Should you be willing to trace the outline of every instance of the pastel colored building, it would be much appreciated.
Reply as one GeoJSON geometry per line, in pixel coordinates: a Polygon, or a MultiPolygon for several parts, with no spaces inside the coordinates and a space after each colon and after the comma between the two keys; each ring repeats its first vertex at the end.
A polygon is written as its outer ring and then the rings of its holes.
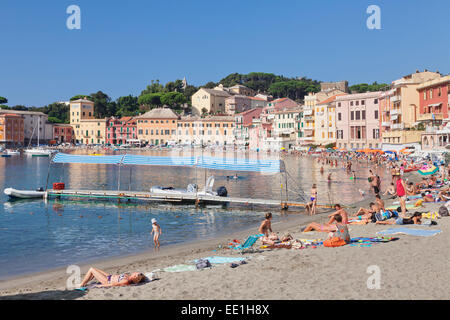
{"type": "Polygon", "coordinates": [[[13,145],[24,145],[24,120],[22,116],[17,114],[7,113],[2,113],[0,116],[0,143],[6,146],[13,145]]]}
{"type": "Polygon", "coordinates": [[[248,142],[249,149],[254,151],[267,150],[270,148],[267,142],[272,136],[273,128],[271,123],[264,123],[259,119],[255,119],[249,127],[249,138],[248,142]]]}
{"type": "Polygon", "coordinates": [[[235,121],[235,125],[233,133],[235,137],[236,143],[239,144],[244,145],[248,143],[249,135],[249,128],[255,119],[259,119],[263,109],[261,108],[253,108],[255,109],[248,110],[244,112],[237,114],[234,117],[235,121]]]}
{"type": "Polygon", "coordinates": [[[214,89],[200,88],[197,92],[193,94],[191,99],[192,107],[192,111],[194,115],[202,115],[204,111],[211,114],[218,113],[225,113],[225,100],[231,96],[228,92],[224,90],[214,89]]]}
{"type": "Polygon", "coordinates": [[[234,95],[225,99],[225,113],[229,115],[233,115],[236,113],[240,113],[247,110],[251,108],[251,101],[249,97],[242,95],[234,95]]]}
{"type": "Polygon", "coordinates": [[[241,85],[238,84],[228,88],[229,92],[232,94],[248,96],[253,96],[255,95],[255,91],[252,89],[245,86],[241,85]]]}
{"type": "Polygon", "coordinates": [[[69,118],[70,118],[69,122],[73,129],[73,140],[77,143],[90,143],[91,137],[86,135],[86,130],[92,130],[91,124],[81,127],[81,122],[85,120],[90,120],[95,119],[94,112],[94,102],[93,102],[85,98],[72,101],[70,101],[69,118]]]}
{"type": "Polygon", "coordinates": [[[177,138],[177,142],[185,144],[200,145],[230,145],[234,144],[235,140],[233,133],[235,120],[233,116],[210,116],[205,118],[195,117],[182,117],[178,121],[177,127],[178,133],[177,138]]]}
{"type": "Polygon", "coordinates": [[[162,145],[177,140],[177,123],[179,116],[169,108],[155,108],[140,116],[136,117],[137,125],[138,139],[143,142],[153,145],[162,145]]]}
{"type": "MultiPolygon", "coordinates": [[[[300,129],[300,117],[302,113],[303,107],[297,107],[295,108],[290,108],[274,112],[275,116],[273,122],[273,137],[279,136],[288,137],[290,141],[295,141],[295,144],[297,144],[298,139],[302,137],[302,133],[300,129]]],[[[292,144],[288,147],[290,147],[294,144],[292,144]]]]}
{"type": "Polygon", "coordinates": [[[69,124],[54,124],[53,127],[53,140],[58,143],[72,143],[73,141],[73,127],[69,124]]]}
{"type": "Polygon", "coordinates": [[[85,119],[80,121],[77,128],[73,131],[76,132],[76,143],[97,145],[102,145],[106,143],[106,125],[108,118],[102,119],[85,119]]]}
{"type": "Polygon", "coordinates": [[[422,72],[417,71],[414,73],[392,82],[391,89],[387,91],[381,96],[382,102],[382,107],[381,111],[382,115],[382,140],[383,144],[403,144],[416,142],[420,142],[421,133],[414,129],[418,121],[420,113],[420,104],[419,93],[417,89],[422,83],[442,77],[439,73],[431,72],[426,70],[422,72]],[[408,135],[401,132],[405,129],[409,129],[408,135]]]}
{"type": "Polygon", "coordinates": [[[138,142],[137,120],[132,117],[123,117],[119,119],[115,117],[108,119],[106,126],[106,144],[117,145],[138,142]]]}
{"type": "Polygon", "coordinates": [[[38,131],[39,133],[39,140],[40,144],[49,142],[52,138],[53,133],[51,124],[47,124],[48,122],[48,115],[41,112],[32,111],[10,110],[4,109],[0,109],[0,114],[14,114],[22,117],[24,124],[24,144],[26,145],[30,143],[37,143],[38,137],[38,131]]]}
{"type": "Polygon", "coordinates": [[[441,124],[443,120],[449,117],[449,106],[450,84],[450,75],[425,82],[416,87],[419,94],[419,114],[417,120],[420,122],[437,125],[441,124]]]}
{"type": "Polygon", "coordinates": [[[335,100],[341,96],[346,94],[344,93],[332,96],[323,101],[317,103],[315,107],[314,132],[314,143],[318,145],[327,145],[336,142],[336,130],[335,107],[336,109],[335,100]]]}
{"type": "Polygon", "coordinates": [[[432,151],[430,150],[445,152],[449,150],[445,147],[450,144],[450,122],[447,118],[439,127],[433,126],[427,126],[425,131],[422,132],[421,137],[421,146],[422,150],[427,151],[432,151]]]}
{"type": "Polygon", "coordinates": [[[341,149],[350,150],[354,149],[377,148],[381,147],[380,120],[379,98],[383,92],[368,92],[366,93],[350,94],[337,97],[335,101],[336,111],[335,109],[336,119],[336,148],[341,149]]]}

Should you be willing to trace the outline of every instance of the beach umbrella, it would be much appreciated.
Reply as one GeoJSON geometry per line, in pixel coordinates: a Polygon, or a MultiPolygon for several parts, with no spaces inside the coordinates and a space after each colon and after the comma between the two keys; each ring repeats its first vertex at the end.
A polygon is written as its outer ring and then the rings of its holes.
{"type": "Polygon", "coordinates": [[[395,154],[395,152],[393,151],[388,151],[390,150],[384,152],[387,154],[395,154]]]}
{"type": "Polygon", "coordinates": [[[434,174],[439,170],[436,166],[432,165],[430,166],[422,167],[422,168],[418,170],[418,173],[422,175],[430,175],[434,174]]]}

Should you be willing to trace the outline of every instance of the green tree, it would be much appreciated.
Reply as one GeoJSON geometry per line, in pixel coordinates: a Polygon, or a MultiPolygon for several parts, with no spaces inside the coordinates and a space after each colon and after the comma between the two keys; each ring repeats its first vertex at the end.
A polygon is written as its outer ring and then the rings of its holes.
{"type": "Polygon", "coordinates": [[[161,102],[163,105],[167,105],[171,107],[175,107],[187,102],[187,100],[185,96],[181,93],[177,92],[170,92],[163,94],[161,97],[161,102]]]}
{"type": "Polygon", "coordinates": [[[139,107],[138,98],[134,96],[130,95],[126,96],[119,97],[116,101],[117,105],[117,116],[121,117],[124,116],[134,116],[138,114],[139,107]]]}
{"type": "Polygon", "coordinates": [[[8,103],[8,101],[5,97],[1,97],[0,95],[0,104],[4,104],[8,103]]]}
{"type": "Polygon", "coordinates": [[[210,81],[211,82],[206,83],[203,87],[208,89],[212,89],[218,85],[214,82],[210,81]]]}
{"type": "Polygon", "coordinates": [[[13,110],[22,111],[28,111],[28,108],[25,106],[21,105],[17,105],[10,108],[13,110]]]}
{"type": "Polygon", "coordinates": [[[98,93],[94,93],[89,96],[91,97],[94,104],[94,116],[97,118],[103,118],[108,116],[109,115],[108,110],[108,106],[111,101],[111,98],[106,94],[101,91],[96,92],[98,93]]]}
{"type": "Polygon", "coordinates": [[[141,92],[141,96],[147,94],[155,93],[164,92],[164,86],[158,82],[160,81],[158,80],[151,80],[151,84],[146,87],[146,89],[141,92]]]}
{"type": "Polygon", "coordinates": [[[371,84],[363,83],[353,85],[349,87],[349,89],[351,92],[360,93],[371,92],[383,90],[389,87],[389,85],[384,83],[379,84],[376,82],[375,82],[371,84]]]}
{"type": "Polygon", "coordinates": [[[163,94],[164,93],[159,92],[157,93],[152,93],[141,95],[138,99],[138,104],[152,108],[159,106],[161,106],[161,98],[163,94]]]}

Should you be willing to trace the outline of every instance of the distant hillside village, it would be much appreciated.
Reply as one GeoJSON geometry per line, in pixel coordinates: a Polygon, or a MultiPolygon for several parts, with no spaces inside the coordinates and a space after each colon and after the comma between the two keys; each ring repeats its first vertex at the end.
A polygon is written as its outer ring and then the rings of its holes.
{"type": "MultiPolygon", "coordinates": [[[[137,114],[126,115],[122,108],[117,114],[104,116],[108,106],[100,113],[92,97],[78,96],[65,104],[68,108],[68,123],[49,123],[49,115],[39,111],[0,109],[0,143],[6,145],[23,145],[36,142],[39,137],[41,143],[56,144],[67,143],[89,145],[171,145],[175,144],[192,145],[227,145],[244,146],[251,150],[275,150],[321,146],[344,150],[371,148],[396,149],[409,145],[415,145],[427,150],[443,148],[450,143],[449,107],[450,89],[450,75],[444,76],[438,72],[418,71],[395,80],[389,85],[379,86],[372,90],[366,86],[349,89],[348,81],[312,83],[309,79],[301,90],[312,89],[299,98],[299,88],[289,91],[291,97],[279,95],[288,85],[279,90],[276,82],[271,85],[271,92],[278,92],[276,97],[268,91],[256,90],[240,83],[226,86],[222,83],[205,86],[191,92],[190,102],[175,89],[165,93],[153,89],[160,84],[155,82],[135,101],[137,114]],[[168,101],[169,105],[164,105],[163,101],[168,101]]],[[[188,86],[186,79],[177,84],[185,93],[188,86]]]]}

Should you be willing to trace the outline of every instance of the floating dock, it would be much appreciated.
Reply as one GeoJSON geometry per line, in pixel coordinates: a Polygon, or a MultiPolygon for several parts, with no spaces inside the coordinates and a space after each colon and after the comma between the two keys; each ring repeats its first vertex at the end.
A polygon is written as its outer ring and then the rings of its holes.
{"type": "MultiPolygon", "coordinates": [[[[87,190],[77,190],[73,189],[61,190],[48,189],[44,197],[47,199],[56,197],[73,198],[100,199],[122,201],[146,201],[180,203],[211,204],[236,204],[251,205],[274,206],[279,206],[283,209],[287,209],[289,207],[304,207],[306,204],[298,202],[285,201],[265,199],[243,198],[235,197],[222,197],[218,196],[189,194],[171,195],[159,193],[141,191],[87,190]]],[[[317,208],[332,208],[332,205],[317,205],[317,208]]]]}

